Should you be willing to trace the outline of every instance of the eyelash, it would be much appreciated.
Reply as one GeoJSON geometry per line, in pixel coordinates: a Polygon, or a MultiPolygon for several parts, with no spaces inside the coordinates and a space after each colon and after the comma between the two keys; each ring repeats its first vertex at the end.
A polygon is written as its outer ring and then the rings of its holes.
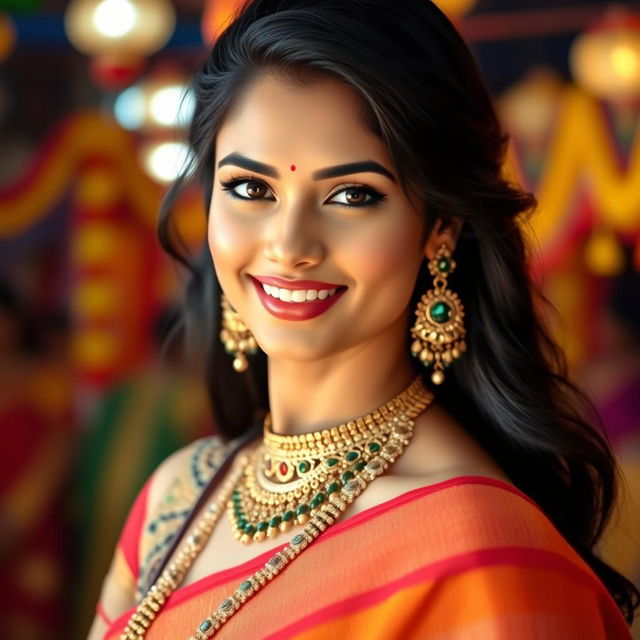
{"type": "MultiPolygon", "coordinates": [[[[361,208],[369,206],[374,206],[386,198],[387,196],[370,187],[354,184],[345,187],[332,194],[332,198],[348,189],[354,189],[364,192],[373,199],[365,204],[354,205],[337,202],[330,203],[346,208],[361,208]]],[[[233,189],[239,185],[246,182],[257,183],[263,185],[269,189],[268,185],[261,180],[252,176],[246,177],[232,177],[225,181],[220,182],[223,191],[229,192],[230,196],[245,201],[258,201],[266,199],[264,198],[246,198],[235,193],[233,189]]]]}

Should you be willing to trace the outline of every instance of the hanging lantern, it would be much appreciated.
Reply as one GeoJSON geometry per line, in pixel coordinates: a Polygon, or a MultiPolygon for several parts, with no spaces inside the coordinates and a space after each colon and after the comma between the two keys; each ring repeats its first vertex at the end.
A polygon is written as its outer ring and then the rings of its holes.
{"type": "Polygon", "coordinates": [[[634,101],[640,98],[640,14],[634,13],[622,6],[612,6],[602,18],[573,42],[570,52],[570,66],[576,82],[598,97],[606,100],[619,101],[634,101]]]}
{"type": "Polygon", "coordinates": [[[109,55],[143,58],[161,49],[167,42],[171,36],[175,27],[175,12],[170,0],[71,0],[65,14],[65,27],[68,38],[78,50],[90,56],[109,55]]]}

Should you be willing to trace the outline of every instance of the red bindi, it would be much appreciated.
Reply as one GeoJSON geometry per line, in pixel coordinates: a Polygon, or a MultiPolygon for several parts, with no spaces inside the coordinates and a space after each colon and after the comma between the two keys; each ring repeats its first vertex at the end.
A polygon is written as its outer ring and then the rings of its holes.
{"type": "Polygon", "coordinates": [[[296,170],[296,166],[292,164],[290,168],[292,170],[290,171],[294,171],[296,170]]]}

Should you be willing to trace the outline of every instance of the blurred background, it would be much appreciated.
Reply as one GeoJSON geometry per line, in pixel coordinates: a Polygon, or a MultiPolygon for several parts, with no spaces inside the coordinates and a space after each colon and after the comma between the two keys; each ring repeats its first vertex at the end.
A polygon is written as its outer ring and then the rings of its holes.
{"type": "MultiPolygon", "coordinates": [[[[155,238],[156,213],[162,193],[189,152],[182,139],[192,106],[186,80],[237,3],[231,0],[0,0],[0,576],[0,638],[10,640],[85,638],[120,528],[135,494],[154,467],[173,450],[214,430],[199,377],[179,359],[179,345],[162,355],[161,343],[179,302],[184,275],[162,253],[155,238]]],[[[531,224],[532,271],[559,312],[550,322],[568,355],[573,374],[597,403],[625,473],[627,492],[602,546],[606,558],[635,581],[640,581],[640,132],[640,2],[537,0],[442,0],[438,4],[450,15],[474,51],[512,141],[506,170],[539,198],[540,206],[531,224]]],[[[198,247],[204,239],[204,213],[198,192],[187,191],[179,203],[179,228],[188,245],[198,247]]]]}

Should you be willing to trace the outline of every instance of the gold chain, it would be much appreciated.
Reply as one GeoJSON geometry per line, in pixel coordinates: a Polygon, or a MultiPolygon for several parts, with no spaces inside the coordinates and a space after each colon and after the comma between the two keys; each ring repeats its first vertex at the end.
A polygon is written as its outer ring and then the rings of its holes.
{"type": "MultiPolygon", "coordinates": [[[[433,402],[433,395],[417,377],[409,388],[414,388],[410,401],[400,410],[396,408],[387,418],[395,425],[390,429],[388,442],[368,460],[360,470],[344,482],[340,491],[332,492],[326,500],[310,511],[309,518],[301,532],[293,536],[288,545],[268,559],[264,566],[246,579],[201,623],[189,640],[204,640],[214,636],[218,630],[246,602],[279,573],[288,563],[292,561],[323,532],[334,523],[353,501],[375,478],[384,473],[403,452],[413,436],[414,419],[433,402]]],[[[144,637],[147,631],[169,597],[182,583],[194,561],[205,546],[235,489],[251,462],[249,456],[243,455],[239,460],[239,469],[231,473],[217,495],[198,522],[191,530],[180,550],[142,600],[130,618],[121,636],[121,640],[137,640],[144,637]]]]}
{"type": "Polygon", "coordinates": [[[289,531],[295,524],[304,525],[316,508],[364,467],[369,460],[388,443],[392,433],[408,440],[413,407],[420,398],[422,383],[419,375],[405,390],[373,413],[331,429],[298,436],[273,434],[266,425],[262,446],[256,450],[237,485],[227,505],[227,512],[235,538],[246,544],[276,537],[279,533],[289,531]]]}

